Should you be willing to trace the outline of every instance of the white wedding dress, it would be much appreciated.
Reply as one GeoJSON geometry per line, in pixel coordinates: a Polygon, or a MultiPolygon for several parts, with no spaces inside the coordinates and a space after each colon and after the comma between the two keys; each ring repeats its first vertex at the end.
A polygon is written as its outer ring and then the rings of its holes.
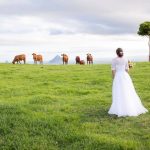
{"type": "Polygon", "coordinates": [[[137,116],[148,111],[142,104],[140,99],[136,92],[131,79],[129,75],[125,70],[128,69],[128,60],[122,57],[118,57],[112,60],[112,70],[114,70],[116,71],[115,76],[113,81],[112,94],[112,104],[110,108],[108,113],[117,115],[118,117],[125,116],[137,116]]]}

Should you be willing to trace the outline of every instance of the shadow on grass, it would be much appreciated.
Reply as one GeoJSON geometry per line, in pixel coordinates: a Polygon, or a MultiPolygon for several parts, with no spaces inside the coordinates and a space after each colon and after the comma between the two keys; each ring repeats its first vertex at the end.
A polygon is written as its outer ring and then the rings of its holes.
{"type": "Polygon", "coordinates": [[[109,122],[110,120],[112,124],[113,123],[119,121],[132,120],[133,117],[119,117],[116,115],[112,115],[108,114],[109,107],[94,107],[96,108],[91,108],[85,109],[83,113],[81,114],[80,118],[82,123],[85,122],[92,122],[90,123],[107,121],[109,122]]]}

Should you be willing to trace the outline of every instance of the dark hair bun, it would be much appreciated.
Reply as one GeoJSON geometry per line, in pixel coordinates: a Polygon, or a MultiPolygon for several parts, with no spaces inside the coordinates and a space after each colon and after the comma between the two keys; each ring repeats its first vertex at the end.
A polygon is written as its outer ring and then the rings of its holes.
{"type": "Polygon", "coordinates": [[[116,53],[118,56],[118,57],[122,57],[123,56],[123,52],[122,48],[117,48],[116,53]]]}

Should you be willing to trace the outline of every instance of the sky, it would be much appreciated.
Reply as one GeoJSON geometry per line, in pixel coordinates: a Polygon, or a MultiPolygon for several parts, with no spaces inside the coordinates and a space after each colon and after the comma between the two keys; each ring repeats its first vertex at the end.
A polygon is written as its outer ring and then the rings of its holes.
{"type": "Polygon", "coordinates": [[[119,47],[123,48],[126,56],[132,59],[140,57],[147,61],[148,57],[148,38],[136,35],[140,24],[146,21],[150,21],[150,0],[75,0],[6,0],[0,0],[0,62],[7,61],[11,61],[15,55],[25,53],[28,61],[32,61],[32,53],[42,54],[45,61],[50,60],[57,55],[64,53],[68,54],[71,60],[73,60],[75,56],[79,55],[83,59],[85,59],[87,53],[91,53],[95,59],[102,59],[106,58],[110,59],[115,57],[115,50],[119,47]]]}

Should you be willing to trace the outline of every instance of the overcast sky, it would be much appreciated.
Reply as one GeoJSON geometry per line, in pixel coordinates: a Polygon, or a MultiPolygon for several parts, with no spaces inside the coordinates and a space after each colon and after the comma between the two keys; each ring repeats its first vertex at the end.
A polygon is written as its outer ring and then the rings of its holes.
{"type": "Polygon", "coordinates": [[[137,35],[137,31],[140,23],[147,21],[150,21],[150,0],[77,0],[0,0],[0,60],[10,60],[13,54],[26,53],[30,61],[32,52],[42,53],[47,61],[56,55],[63,52],[67,53],[73,57],[78,54],[83,57],[88,51],[97,57],[101,57],[114,56],[114,52],[117,47],[122,47],[128,56],[139,55],[148,56],[148,47],[147,43],[148,39],[137,35]]]}

